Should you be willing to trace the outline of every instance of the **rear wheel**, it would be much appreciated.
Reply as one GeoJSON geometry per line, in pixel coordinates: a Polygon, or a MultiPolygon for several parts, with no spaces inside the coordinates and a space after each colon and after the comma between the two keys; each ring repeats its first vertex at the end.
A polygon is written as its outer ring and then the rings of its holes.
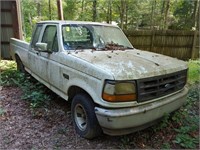
{"type": "Polygon", "coordinates": [[[94,104],[92,100],[88,95],[84,94],[77,94],[73,99],[71,107],[72,117],[76,132],[82,137],[89,139],[91,139],[95,137],[100,135],[102,132],[102,131],[101,127],[100,127],[94,111],[94,104]]]}

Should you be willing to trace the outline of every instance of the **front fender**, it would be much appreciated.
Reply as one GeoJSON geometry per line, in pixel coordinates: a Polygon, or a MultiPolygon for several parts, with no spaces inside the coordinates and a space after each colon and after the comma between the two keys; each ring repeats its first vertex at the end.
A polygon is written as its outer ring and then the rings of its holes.
{"type": "MultiPolygon", "coordinates": [[[[77,78],[74,78],[69,80],[67,85],[65,86],[64,84],[64,88],[68,89],[67,90],[67,94],[70,87],[75,86],[80,88],[87,92],[91,97],[95,103],[100,104],[101,98],[101,89],[102,85],[101,80],[95,79],[95,78],[88,80],[77,78]]],[[[83,77],[86,78],[88,77],[83,77]]]]}

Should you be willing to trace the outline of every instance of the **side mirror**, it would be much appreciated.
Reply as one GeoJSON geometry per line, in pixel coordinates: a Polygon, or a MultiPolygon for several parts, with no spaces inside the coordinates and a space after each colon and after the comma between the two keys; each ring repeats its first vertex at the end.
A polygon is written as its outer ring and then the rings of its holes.
{"type": "Polygon", "coordinates": [[[47,52],[47,43],[38,43],[40,42],[36,43],[36,47],[38,48],[38,51],[47,52]]]}

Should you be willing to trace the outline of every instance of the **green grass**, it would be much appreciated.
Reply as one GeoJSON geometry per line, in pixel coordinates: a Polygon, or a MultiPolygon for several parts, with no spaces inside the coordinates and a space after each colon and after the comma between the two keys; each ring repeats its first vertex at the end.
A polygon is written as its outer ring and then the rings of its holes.
{"type": "Polygon", "coordinates": [[[16,65],[15,61],[1,60],[0,61],[0,72],[11,70],[16,70],[16,65]]]}
{"type": "Polygon", "coordinates": [[[200,60],[190,60],[188,63],[189,67],[188,76],[188,82],[189,84],[193,84],[199,82],[200,76],[200,60]]]}

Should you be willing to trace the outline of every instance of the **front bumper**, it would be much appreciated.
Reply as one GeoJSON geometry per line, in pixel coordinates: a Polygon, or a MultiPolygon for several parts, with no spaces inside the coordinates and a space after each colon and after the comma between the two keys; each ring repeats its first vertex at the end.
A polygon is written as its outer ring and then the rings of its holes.
{"type": "Polygon", "coordinates": [[[95,107],[95,112],[100,125],[105,133],[111,135],[120,135],[130,133],[135,131],[135,129],[137,130],[142,129],[149,126],[153,124],[151,123],[162,117],[165,113],[170,113],[181,107],[186,100],[187,92],[188,94],[188,90],[185,86],[185,88],[177,93],[167,97],[165,97],[157,101],[152,102],[130,108],[112,109],[107,109],[103,108],[95,107]]]}

